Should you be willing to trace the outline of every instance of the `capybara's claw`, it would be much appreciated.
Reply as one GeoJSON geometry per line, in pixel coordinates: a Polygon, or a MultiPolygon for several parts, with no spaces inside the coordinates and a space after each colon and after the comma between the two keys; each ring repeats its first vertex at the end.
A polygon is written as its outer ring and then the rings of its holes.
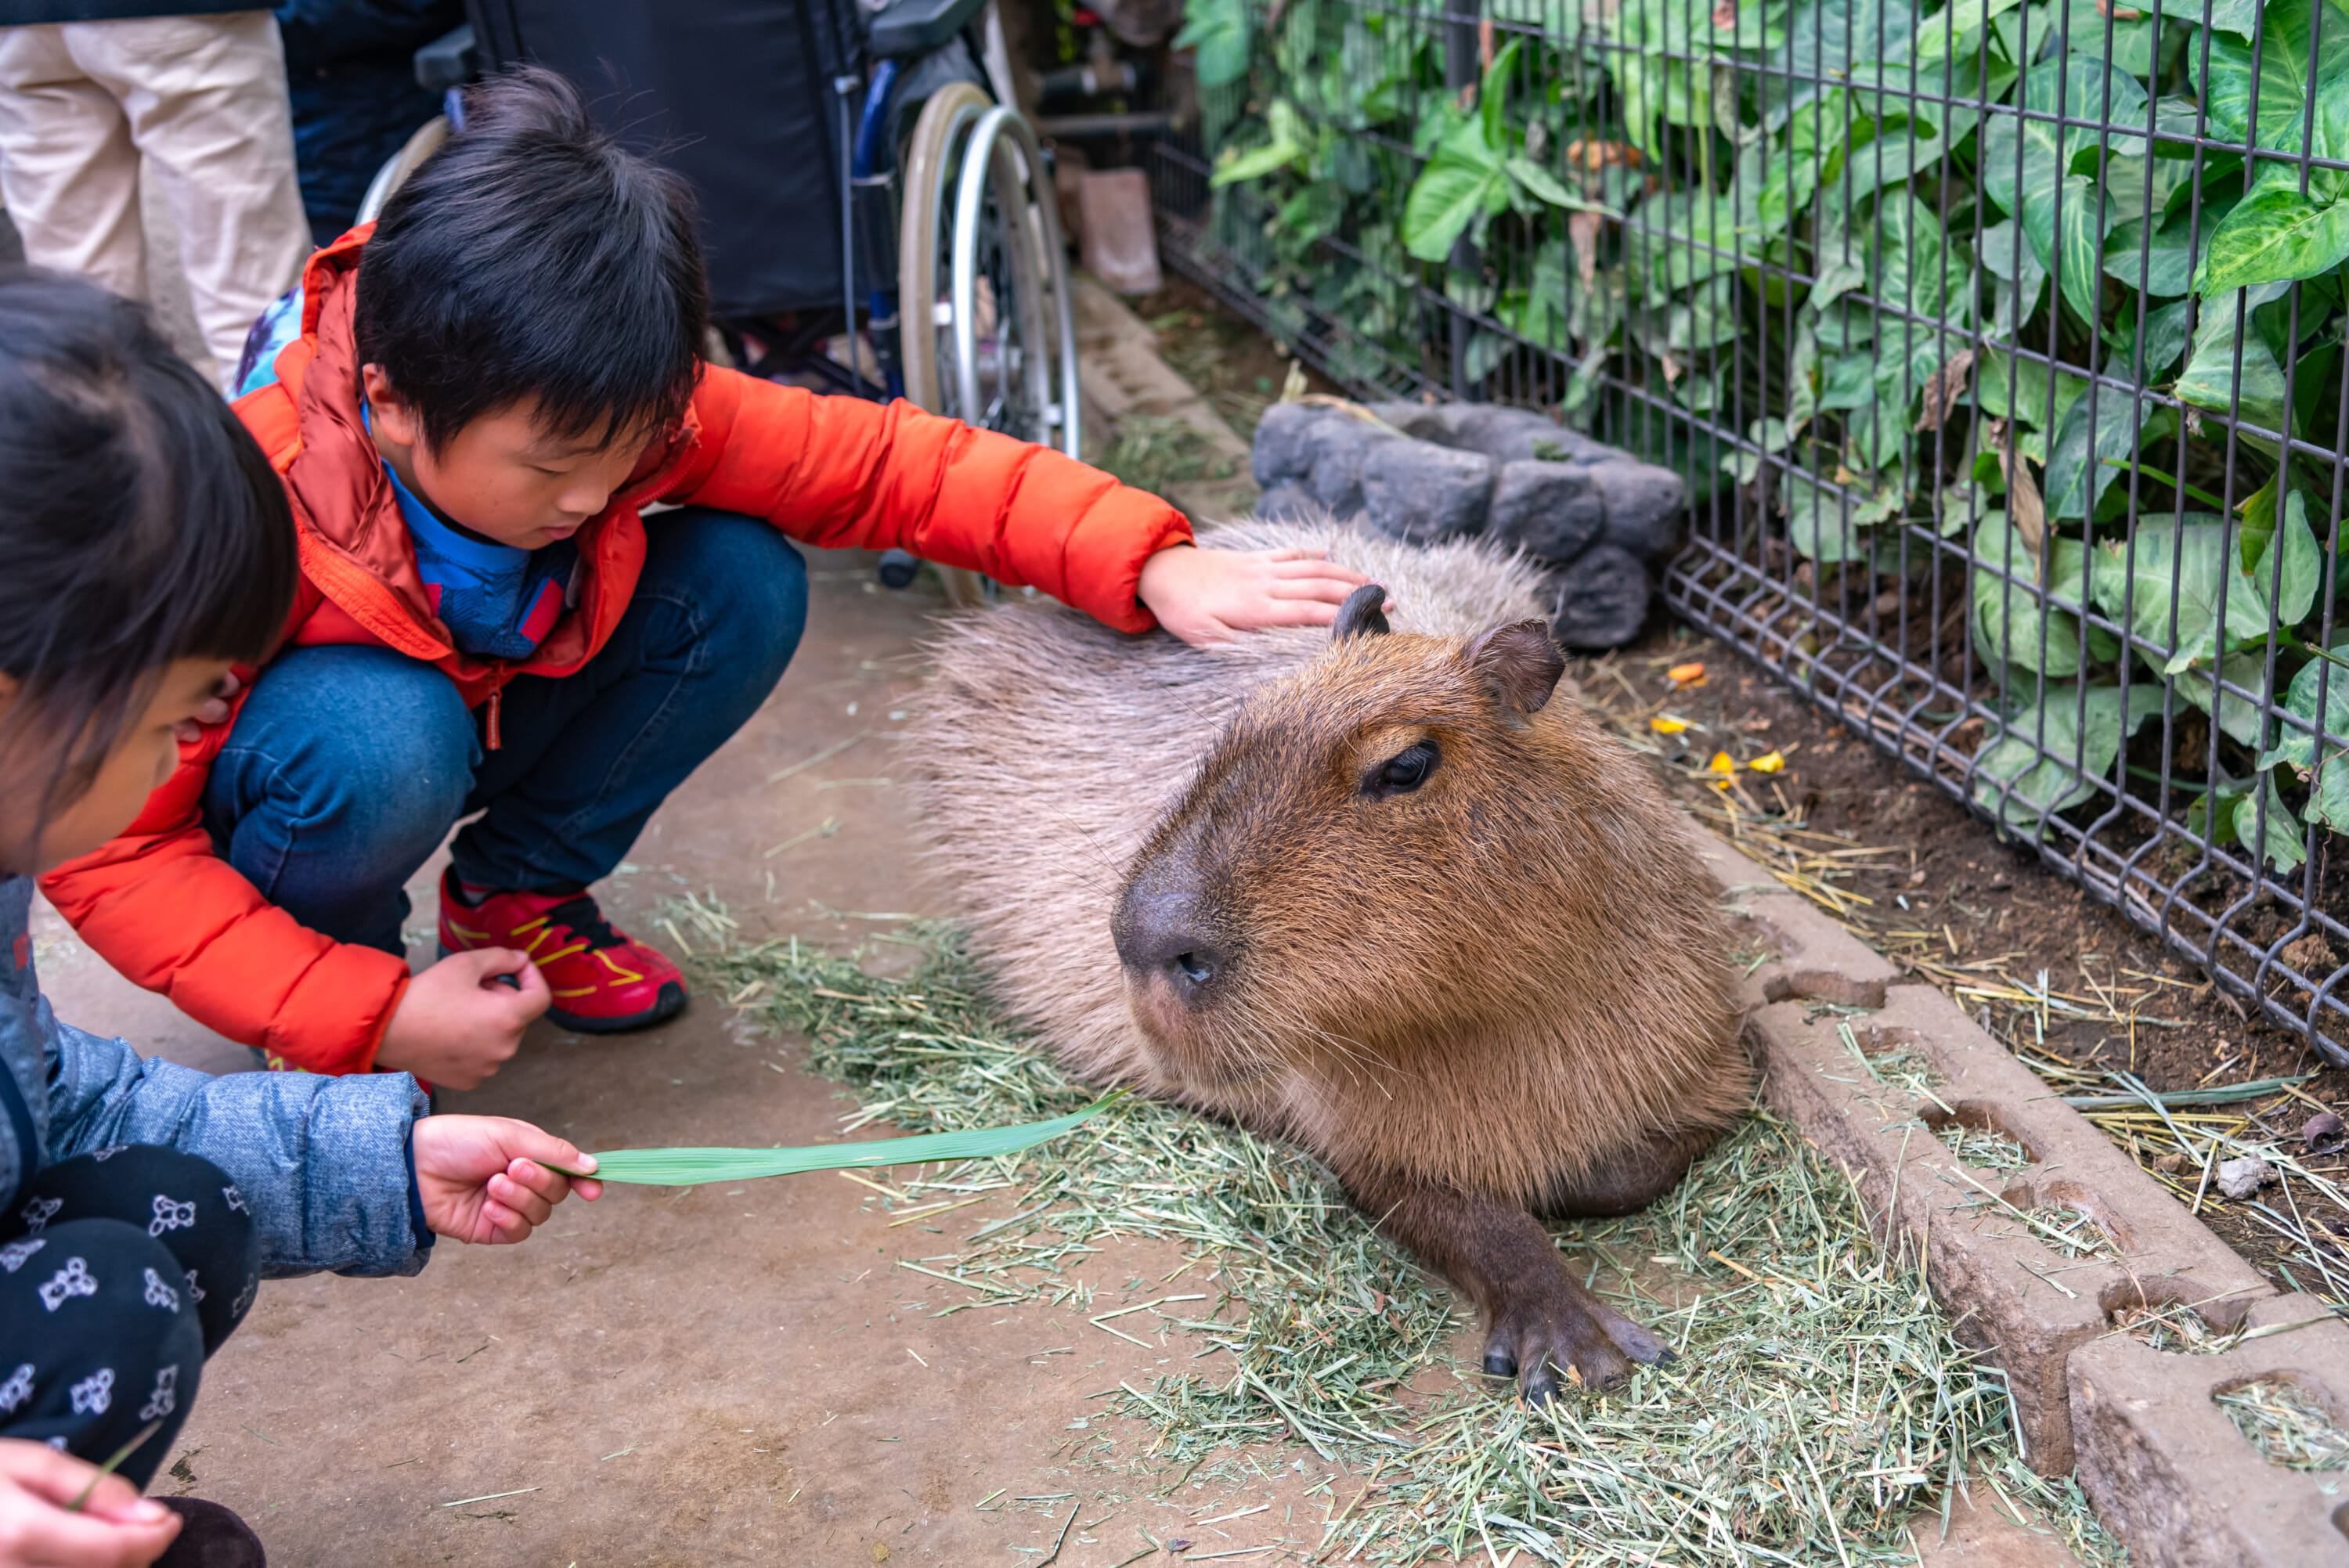
{"type": "Polygon", "coordinates": [[[1584,1388],[1606,1390],[1628,1379],[1635,1367],[1673,1360],[1672,1353],[1639,1325],[1565,1280],[1558,1286],[1543,1291],[1539,1299],[1512,1305],[1496,1320],[1483,1357],[1484,1371],[1495,1377],[1516,1376],[1522,1398],[1537,1407],[1557,1396],[1567,1367],[1584,1388]]]}

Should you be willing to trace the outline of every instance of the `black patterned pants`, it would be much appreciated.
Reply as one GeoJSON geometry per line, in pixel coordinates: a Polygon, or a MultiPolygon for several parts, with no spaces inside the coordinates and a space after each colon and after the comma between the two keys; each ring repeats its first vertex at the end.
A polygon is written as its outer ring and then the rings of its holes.
{"type": "Polygon", "coordinates": [[[259,1281],[259,1242],[241,1193],[222,1171],[204,1160],[158,1146],[132,1145],[69,1158],[36,1173],[0,1215],[0,1437],[39,1440],[100,1464],[152,1423],[160,1423],[118,1472],[142,1490],[163,1460],[192,1403],[203,1361],[232,1332],[252,1304],[259,1281]]]}

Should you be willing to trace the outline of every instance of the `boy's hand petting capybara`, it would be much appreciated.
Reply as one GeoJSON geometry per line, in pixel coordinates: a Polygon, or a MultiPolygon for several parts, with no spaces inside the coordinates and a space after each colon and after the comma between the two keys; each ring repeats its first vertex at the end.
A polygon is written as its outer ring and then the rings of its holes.
{"type": "Polygon", "coordinates": [[[1557,688],[1564,663],[1531,609],[1531,571],[1474,542],[1416,548],[1330,525],[1248,525],[1207,536],[1209,546],[1321,548],[1392,592],[1402,626],[1390,630],[1375,584],[1353,595],[1330,633],[1262,633],[1218,651],[1119,638],[1067,614],[1014,606],[963,619],[940,642],[936,696],[916,721],[928,825],[1002,999],[1083,1077],[1123,1083],[1303,1145],[1331,1168],[1356,1207],[1478,1304],[1486,1324],[1485,1367],[1544,1400],[1566,1376],[1601,1387],[1668,1354],[1647,1331],[1598,1300],[1568,1270],[1540,1219],[1629,1212],[1667,1191],[1748,1101],[1752,1071],[1738,1043],[1724,931],[1710,888],[1643,767],[1557,688]]]}

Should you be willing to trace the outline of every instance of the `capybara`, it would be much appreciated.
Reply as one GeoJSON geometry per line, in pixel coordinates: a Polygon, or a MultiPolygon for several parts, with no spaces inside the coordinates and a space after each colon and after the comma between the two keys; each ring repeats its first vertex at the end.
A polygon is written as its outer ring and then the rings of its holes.
{"type": "Polygon", "coordinates": [[[1475,541],[1411,546],[1331,523],[1250,523],[1209,531],[1205,548],[1317,547],[1382,584],[1396,607],[1391,631],[1375,589],[1356,593],[1331,631],[1257,633],[1226,649],[1195,650],[1163,634],[1128,638],[1047,603],[1007,604],[949,621],[908,740],[929,841],[1001,1002],[1084,1079],[1124,1084],[1304,1146],[1330,1168],[1357,1208],[1476,1301],[1488,1334],[1483,1364],[1537,1402],[1555,1394],[1564,1367],[1599,1387],[1669,1354],[1651,1336],[1583,1288],[1537,1218],[1626,1213],[1664,1192],[1748,1102],[1751,1088],[1716,901],[1652,779],[1558,686],[1564,665],[1536,614],[1533,569],[1475,541]]]}

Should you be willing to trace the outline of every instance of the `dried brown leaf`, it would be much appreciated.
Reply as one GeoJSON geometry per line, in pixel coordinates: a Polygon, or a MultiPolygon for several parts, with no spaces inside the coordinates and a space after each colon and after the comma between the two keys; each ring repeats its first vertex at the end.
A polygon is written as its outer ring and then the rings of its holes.
{"type": "Polygon", "coordinates": [[[1922,431],[1939,430],[1956,401],[1967,389],[1975,358],[1974,349],[1970,346],[1961,347],[1952,354],[1924,388],[1921,412],[1914,428],[1922,431]]]}

